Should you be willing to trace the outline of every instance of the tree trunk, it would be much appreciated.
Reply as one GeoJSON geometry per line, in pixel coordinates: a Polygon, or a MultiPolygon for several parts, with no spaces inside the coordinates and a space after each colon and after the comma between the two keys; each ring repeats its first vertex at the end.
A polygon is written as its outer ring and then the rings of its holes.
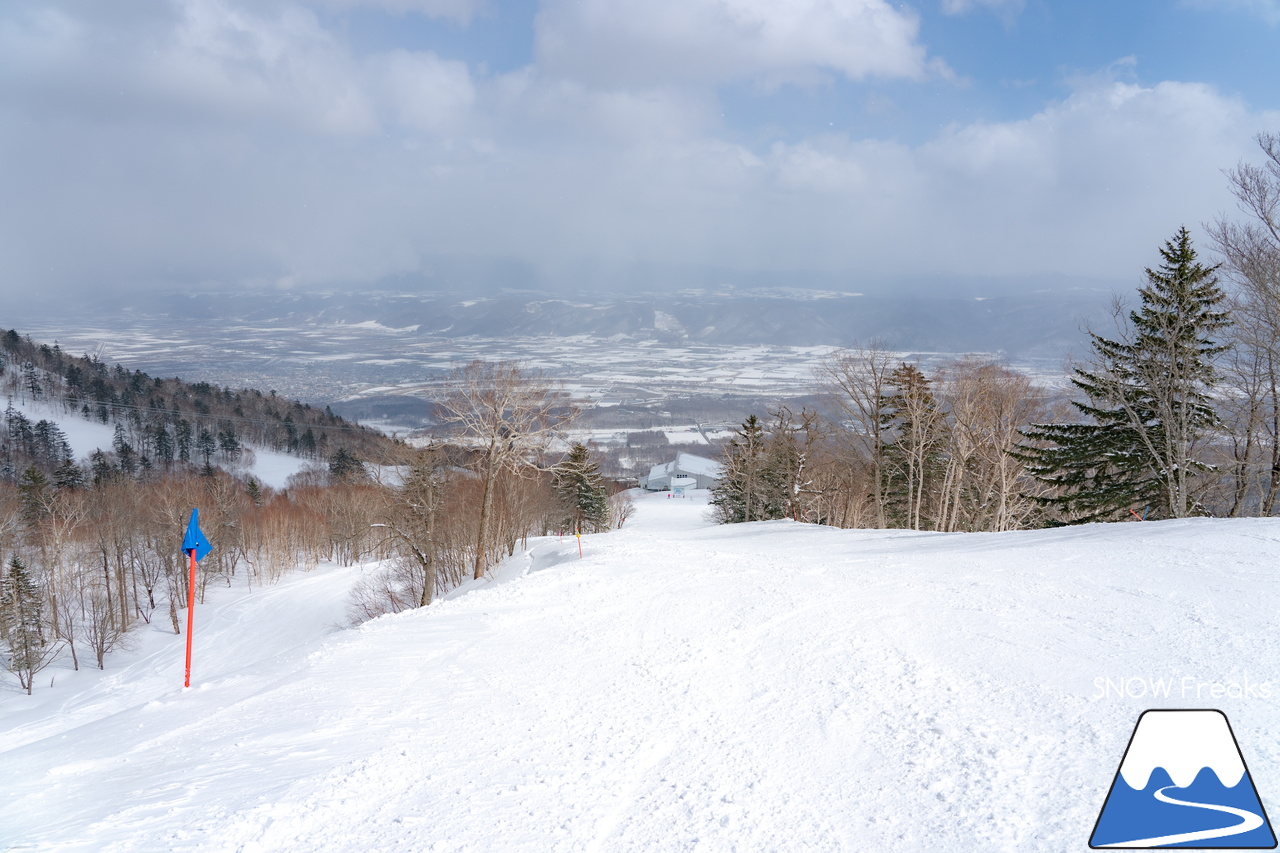
{"type": "Polygon", "coordinates": [[[478,580],[483,577],[487,568],[486,561],[486,547],[491,516],[494,491],[493,487],[497,472],[495,463],[491,453],[486,465],[484,490],[476,542],[473,578],[478,580]]]}
{"type": "Polygon", "coordinates": [[[106,595],[106,606],[109,620],[114,618],[114,607],[112,602],[111,577],[109,562],[107,553],[103,550],[102,555],[103,560],[102,564],[104,575],[104,584],[106,595]]]}

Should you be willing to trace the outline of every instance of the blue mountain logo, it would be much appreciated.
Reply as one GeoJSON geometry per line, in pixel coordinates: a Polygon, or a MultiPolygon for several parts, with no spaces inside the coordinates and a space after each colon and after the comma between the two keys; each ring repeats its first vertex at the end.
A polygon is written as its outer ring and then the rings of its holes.
{"type": "Polygon", "coordinates": [[[1218,710],[1146,710],[1139,718],[1088,844],[1092,849],[1120,849],[1187,848],[1274,849],[1278,844],[1226,716],[1218,710]]]}

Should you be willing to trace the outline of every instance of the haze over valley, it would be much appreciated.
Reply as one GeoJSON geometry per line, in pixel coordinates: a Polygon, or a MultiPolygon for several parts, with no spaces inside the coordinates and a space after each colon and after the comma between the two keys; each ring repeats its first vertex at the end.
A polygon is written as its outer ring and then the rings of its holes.
{"type": "Polygon", "coordinates": [[[742,290],[725,288],[718,291],[682,291],[629,297],[511,291],[465,298],[464,294],[194,292],[173,294],[128,304],[99,304],[82,313],[33,312],[19,327],[40,341],[55,341],[71,353],[87,352],[154,375],[270,390],[399,432],[427,424],[435,384],[455,366],[476,358],[517,360],[546,372],[591,411],[587,420],[600,427],[647,429],[691,421],[730,423],[781,400],[805,398],[815,393],[814,367],[835,348],[878,340],[906,360],[932,366],[962,353],[984,353],[1048,383],[1062,377],[1064,359],[1082,345],[1084,324],[1104,319],[1111,295],[1102,288],[981,297],[867,295],[783,288],[742,290]]]}

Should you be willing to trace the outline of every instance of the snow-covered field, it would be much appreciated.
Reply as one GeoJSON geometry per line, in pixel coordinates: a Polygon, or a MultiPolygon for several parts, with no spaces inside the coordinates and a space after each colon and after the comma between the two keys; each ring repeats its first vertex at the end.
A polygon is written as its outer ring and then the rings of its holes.
{"type": "Polygon", "coordinates": [[[704,498],[643,497],[624,530],[583,538],[584,560],[573,540],[543,540],[499,569],[497,578],[424,609],[341,630],[344,595],[361,569],[326,568],[268,588],[218,590],[197,613],[193,688],[182,690],[182,639],[153,630],[101,673],[49,670],[33,698],[6,683],[0,699],[0,850],[85,851],[972,851],[1083,850],[1139,714],[1148,707],[1220,708],[1229,718],[1264,805],[1280,813],[1280,639],[1277,635],[1280,522],[1267,520],[1135,523],[1008,534],[955,535],[838,530],[781,522],[715,527],[704,522],[704,498]],[[1164,679],[1170,695],[1153,699],[1140,679],[1164,679]]]}
{"type": "MultiPolygon", "coordinates": [[[[702,396],[740,395],[784,399],[814,392],[814,370],[835,347],[662,341],[618,335],[575,334],[529,335],[510,331],[495,335],[450,336],[444,332],[419,334],[415,325],[395,329],[375,322],[348,323],[267,321],[218,323],[186,329],[168,317],[150,318],[133,314],[115,324],[81,320],[33,318],[22,327],[37,340],[58,341],[67,352],[97,352],[103,357],[155,375],[266,389],[321,405],[340,400],[383,395],[429,396],[449,371],[476,358],[520,361],[565,382],[565,389],[577,399],[607,406],[702,396]]],[[[1060,355],[1015,357],[1010,365],[1043,384],[1054,386],[1065,382],[1060,355]]],[[[927,371],[963,353],[913,350],[897,351],[896,358],[921,364],[927,371]]],[[[913,316],[913,326],[925,321],[913,316]]]]}

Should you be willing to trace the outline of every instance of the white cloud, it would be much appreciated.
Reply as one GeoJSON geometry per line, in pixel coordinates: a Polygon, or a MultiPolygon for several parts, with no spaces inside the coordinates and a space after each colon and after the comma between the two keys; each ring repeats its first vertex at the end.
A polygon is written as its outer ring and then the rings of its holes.
{"type": "Polygon", "coordinates": [[[1014,274],[1051,269],[1085,275],[1122,277],[1140,272],[1157,244],[1183,223],[1193,230],[1231,203],[1220,170],[1250,153],[1252,133],[1276,117],[1251,114],[1242,103],[1203,85],[1167,82],[1149,88],[1113,82],[1081,91],[1021,122],[956,124],[918,148],[887,144],[813,140],[777,150],[773,160],[778,182],[824,208],[845,237],[828,228],[812,248],[843,244],[842,251],[826,253],[834,264],[860,255],[885,269],[895,262],[937,272],[1014,274]]]}
{"type": "Polygon", "coordinates": [[[184,102],[232,116],[245,112],[307,123],[333,133],[369,133],[377,127],[377,119],[354,74],[354,65],[345,48],[323,29],[309,10],[285,6],[272,18],[244,11],[222,0],[182,0],[183,18],[172,39],[157,49],[152,57],[143,57],[137,69],[141,88],[153,88],[175,102],[184,102]]]}
{"type": "Polygon", "coordinates": [[[430,52],[389,51],[358,58],[306,8],[290,4],[246,6],[224,0],[175,0],[149,4],[152,14],[131,21],[87,20],[54,10],[0,20],[0,49],[0,75],[0,93],[7,89],[16,107],[42,113],[60,112],[81,118],[98,113],[116,120],[190,121],[251,129],[294,127],[343,136],[373,135],[393,126],[409,132],[449,133],[466,123],[476,95],[467,64],[443,59],[430,52]]]}
{"type": "Polygon", "coordinates": [[[42,11],[0,10],[0,230],[0,281],[46,286],[130,280],[356,282],[419,269],[441,254],[508,258],[543,270],[551,282],[580,262],[706,265],[743,268],[855,270],[869,278],[906,273],[1031,274],[1047,270],[1110,277],[1137,276],[1160,242],[1182,223],[1192,228],[1231,206],[1220,170],[1253,153],[1252,134],[1280,122],[1206,86],[1176,81],[1141,87],[1113,70],[1072,81],[1075,93],[1019,121],[957,123],[922,144],[829,135],[756,146],[726,137],[711,81],[823,68],[840,73],[928,73],[911,17],[871,2],[841,7],[854,16],[882,9],[884,30],[899,33],[897,65],[863,56],[855,66],[832,45],[870,39],[825,3],[797,3],[784,15],[765,3],[654,0],[655,18],[641,26],[634,8],[602,23],[603,0],[587,0],[579,10],[553,0],[539,32],[595,36],[612,85],[586,75],[588,49],[573,44],[541,64],[492,78],[429,52],[393,51],[358,57],[320,18],[295,5],[250,6],[223,0],[123,0],[110,13],[69,1],[42,11]],[[687,31],[714,19],[721,24],[698,57],[687,31]],[[830,31],[813,32],[809,15],[820,17],[830,31]],[[669,64],[652,71],[659,51],[669,64]]]}
{"type": "Polygon", "coordinates": [[[628,146],[654,139],[680,139],[699,132],[708,132],[714,123],[709,117],[717,112],[713,99],[699,91],[668,86],[602,89],[575,80],[541,75],[532,67],[498,77],[491,89],[487,109],[492,121],[513,139],[524,138],[527,144],[538,145],[540,140],[553,140],[556,145],[568,140],[590,140],[590,145],[619,144],[628,146]]]}
{"type": "Polygon", "coordinates": [[[367,61],[368,77],[384,112],[406,127],[418,131],[451,133],[467,122],[476,99],[476,92],[469,71],[463,62],[443,60],[433,53],[398,51],[374,55],[367,61]]]}
{"type": "Polygon", "coordinates": [[[611,84],[649,84],[675,82],[716,83],[739,78],[783,79],[788,75],[809,80],[815,68],[835,72],[856,80],[874,76],[919,79],[945,72],[945,66],[929,58],[917,39],[919,22],[915,13],[882,0],[711,0],[647,0],[643,2],[617,2],[613,0],[546,0],[536,22],[536,47],[539,66],[548,73],[611,84]]]}
{"type": "Polygon", "coordinates": [[[122,4],[110,15],[94,4],[61,3],[61,7],[24,15],[21,9],[0,19],[0,42],[9,41],[13,50],[0,50],[0,86],[11,109],[88,120],[131,121],[140,120],[291,124],[342,134],[373,132],[378,121],[358,79],[358,66],[342,43],[325,30],[309,10],[291,5],[247,9],[225,0],[141,0],[122,4]]]}
{"type": "Polygon", "coordinates": [[[521,198],[555,198],[561,214],[511,231],[538,238],[516,251],[545,263],[551,253],[564,254],[565,234],[574,235],[574,250],[616,258],[773,268],[855,269],[871,277],[910,273],[1029,275],[1049,271],[1135,281],[1161,241],[1184,223],[1200,237],[1199,224],[1231,205],[1220,170],[1251,154],[1253,133],[1280,117],[1252,113],[1240,102],[1203,85],[1169,82],[1147,87],[1111,82],[1086,88],[1020,122],[956,124],[921,146],[827,135],[756,152],[704,136],[622,150],[601,150],[570,165],[541,161],[548,170],[518,179],[521,198]]]}

